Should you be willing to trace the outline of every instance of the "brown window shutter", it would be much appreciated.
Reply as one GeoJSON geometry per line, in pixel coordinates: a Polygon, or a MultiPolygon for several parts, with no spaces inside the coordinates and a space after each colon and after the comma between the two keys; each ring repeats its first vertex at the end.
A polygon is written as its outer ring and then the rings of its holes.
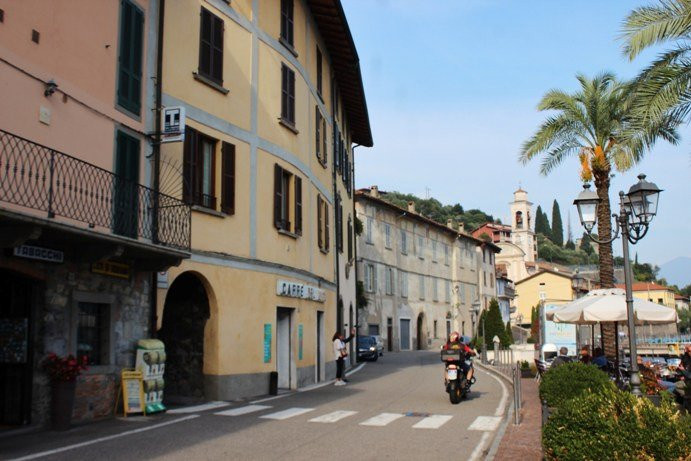
{"type": "Polygon", "coordinates": [[[325,251],[329,251],[330,246],[330,242],[329,233],[330,233],[329,226],[329,213],[328,204],[325,200],[324,203],[324,218],[325,238],[324,236],[325,244],[325,251]]]}
{"type": "Polygon", "coordinates": [[[282,168],[277,164],[275,164],[274,179],[274,224],[277,229],[283,229],[283,221],[281,215],[281,209],[283,196],[282,185],[282,168]]]}
{"type": "Polygon", "coordinates": [[[326,123],[326,119],[322,117],[322,162],[325,166],[327,163],[327,144],[326,123]]]}
{"type": "Polygon", "coordinates": [[[295,228],[294,232],[299,235],[302,235],[302,180],[299,176],[295,176],[295,228]]]}
{"type": "Polygon", "coordinates": [[[183,158],[183,201],[189,203],[193,202],[194,193],[196,182],[195,180],[197,167],[197,131],[189,127],[186,127],[185,134],[183,158]]]}
{"type": "Polygon", "coordinates": [[[224,141],[222,144],[222,184],[221,205],[221,209],[223,212],[231,215],[234,214],[235,194],[235,146],[224,141]]]}
{"type": "Polygon", "coordinates": [[[322,210],[322,201],[321,197],[317,194],[317,200],[318,222],[318,233],[317,231],[318,239],[318,247],[323,250],[323,235],[322,231],[323,227],[322,210]]]}
{"type": "Polygon", "coordinates": [[[320,133],[322,124],[321,123],[321,114],[318,106],[315,106],[315,151],[317,159],[321,162],[322,160],[322,156],[320,151],[321,147],[320,133]]]}

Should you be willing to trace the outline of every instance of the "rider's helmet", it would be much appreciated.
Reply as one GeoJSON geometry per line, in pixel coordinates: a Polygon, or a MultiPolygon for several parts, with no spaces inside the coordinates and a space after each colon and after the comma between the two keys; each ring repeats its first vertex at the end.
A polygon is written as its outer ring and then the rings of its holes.
{"type": "Polygon", "coordinates": [[[459,333],[455,331],[449,334],[449,342],[458,342],[460,337],[459,333]]]}

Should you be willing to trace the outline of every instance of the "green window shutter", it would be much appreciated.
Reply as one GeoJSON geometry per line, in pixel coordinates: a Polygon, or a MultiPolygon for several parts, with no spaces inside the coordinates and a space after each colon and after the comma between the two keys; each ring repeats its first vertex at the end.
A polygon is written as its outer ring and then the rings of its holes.
{"type": "Polygon", "coordinates": [[[144,17],[143,12],[128,0],[121,0],[119,57],[118,62],[118,79],[117,104],[138,116],[141,112],[141,94],[143,33],[144,17]]]}

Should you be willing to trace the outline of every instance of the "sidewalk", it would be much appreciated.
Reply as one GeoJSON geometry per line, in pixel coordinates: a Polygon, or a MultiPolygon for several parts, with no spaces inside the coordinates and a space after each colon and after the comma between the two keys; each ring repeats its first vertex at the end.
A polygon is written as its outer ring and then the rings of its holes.
{"type": "Polygon", "coordinates": [[[522,380],[521,384],[522,388],[523,406],[521,412],[521,424],[513,425],[513,416],[508,424],[494,459],[499,460],[518,460],[525,461],[542,460],[541,435],[541,407],[538,394],[538,383],[532,378],[522,380]]]}

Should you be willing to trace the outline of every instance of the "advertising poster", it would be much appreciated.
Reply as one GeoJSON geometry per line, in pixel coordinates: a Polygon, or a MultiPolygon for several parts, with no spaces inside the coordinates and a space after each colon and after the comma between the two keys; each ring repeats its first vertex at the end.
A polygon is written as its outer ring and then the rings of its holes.
{"type": "Polygon", "coordinates": [[[547,313],[562,307],[561,305],[545,304],[542,310],[541,322],[543,326],[543,344],[556,344],[557,350],[563,346],[568,347],[568,355],[573,356],[577,355],[577,335],[576,330],[577,328],[575,324],[561,323],[557,323],[545,320],[547,313]]]}
{"type": "Polygon", "coordinates": [[[303,325],[299,323],[298,328],[298,359],[301,360],[303,359],[303,325]]]}
{"type": "Polygon", "coordinates": [[[271,325],[272,324],[268,323],[264,325],[264,340],[263,345],[264,351],[263,349],[264,355],[264,363],[270,363],[271,359],[271,344],[272,330],[271,325]]]}

